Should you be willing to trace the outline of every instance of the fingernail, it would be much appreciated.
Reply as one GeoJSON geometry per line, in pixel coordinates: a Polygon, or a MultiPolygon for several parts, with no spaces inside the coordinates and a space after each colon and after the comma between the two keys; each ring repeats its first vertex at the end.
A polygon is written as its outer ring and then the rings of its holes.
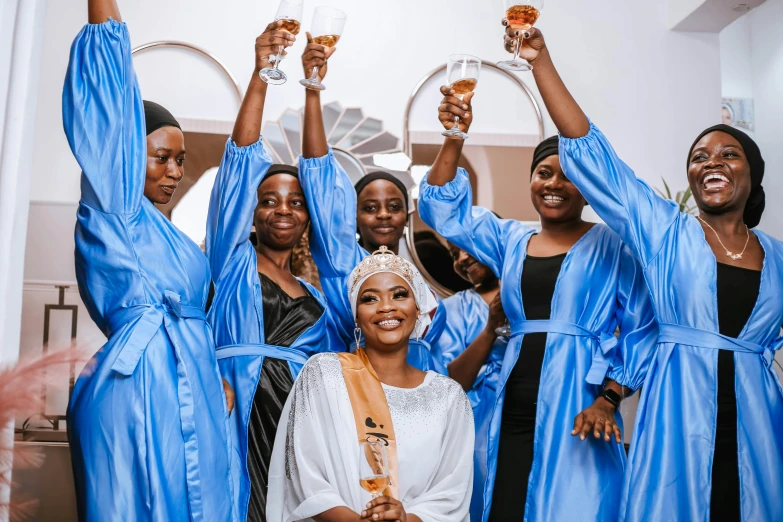
{"type": "Polygon", "coordinates": [[[580,439],[584,441],[585,440],[585,436],[583,433],[581,436],[580,434],[580,439]]]}
{"type": "Polygon", "coordinates": [[[521,31],[515,31],[514,34],[515,37],[517,37],[521,35],[522,34],[521,31]]]}
{"type": "Polygon", "coordinates": [[[366,506],[368,508],[372,507],[371,506],[371,503],[367,503],[366,506]]]}
{"type": "Polygon", "coordinates": [[[530,37],[530,33],[526,31],[524,33],[524,38],[526,38],[526,39],[530,37]]]}
{"type": "Polygon", "coordinates": [[[463,110],[467,110],[468,109],[468,105],[464,104],[463,103],[462,108],[463,110]]]}

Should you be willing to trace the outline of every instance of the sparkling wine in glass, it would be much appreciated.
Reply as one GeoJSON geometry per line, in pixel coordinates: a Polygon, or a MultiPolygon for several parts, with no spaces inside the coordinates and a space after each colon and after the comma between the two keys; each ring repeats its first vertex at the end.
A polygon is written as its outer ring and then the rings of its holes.
{"type": "MultiPolygon", "coordinates": [[[[334,47],[341,37],[346,21],[346,15],[342,10],[324,6],[320,6],[315,9],[313,23],[310,32],[313,38],[314,43],[328,47],[334,47]]],[[[300,83],[310,90],[324,90],[325,86],[319,81],[318,72],[318,67],[314,67],[310,78],[301,80],[300,83]]]]}
{"type": "MultiPolygon", "coordinates": [[[[300,21],[302,17],[303,4],[303,0],[281,0],[277,12],[275,20],[281,21],[280,28],[294,35],[298,34],[301,26],[300,21]]],[[[260,77],[268,84],[279,85],[286,83],[287,77],[283,71],[279,69],[279,63],[284,57],[282,53],[285,47],[281,45],[277,55],[274,58],[274,66],[262,69],[259,73],[260,77]]]]}
{"type": "MultiPolygon", "coordinates": [[[[506,19],[510,27],[515,30],[525,32],[529,31],[533,26],[539,17],[544,4],[544,0],[503,0],[504,6],[506,10],[506,19]]],[[[500,61],[497,65],[502,68],[507,70],[516,72],[532,70],[532,65],[524,59],[519,58],[519,53],[522,41],[520,36],[516,43],[513,60],[500,61]]]]}
{"type": "Polygon", "coordinates": [[[390,483],[390,477],[386,452],[386,441],[379,439],[372,439],[360,442],[360,486],[371,494],[373,499],[382,495],[384,491],[390,483]]]}
{"type": "MultiPolygon", "coordinates": [[[[449,87],[455,91],[454,95],[461,100],[467,94],[474,90],[478,82],[481,65],[481,60],[474,56],[463,54],[455,54],[449,56],[447,67],[447,79],[449,87]]],[[[469,137],[467,133],[462,132],[459,127],[459,117],[455,115],[455,124],[451,129],[443,131],[441,135],[454,139],[466,139],[469,137]]]]}

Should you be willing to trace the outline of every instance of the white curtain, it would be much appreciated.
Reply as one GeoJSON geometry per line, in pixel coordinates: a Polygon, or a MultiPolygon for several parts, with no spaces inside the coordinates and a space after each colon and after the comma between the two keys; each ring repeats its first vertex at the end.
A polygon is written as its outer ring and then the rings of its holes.
{"type": "MultiPolygon", "coordinates": [[[[24,257],[30,187],[30,166],[32,162],[35,114],[43,38],[46,0],[0,0],[0,364],[11,362],[17,359],[19,350],[24,257]]],[[[8,447],[13,439],[13,422],[5,426],[0,426],[0,447],[8,447]]],[[[0,481],[0,506],[7,504],[11,492],[1,486],[9,481],[0,481]]],[[[10,479],[10,469],[0,469],[0,475],[10,479]]],[[[0,522],[6,522],[9,516],[0,509],[0,522]]]]}

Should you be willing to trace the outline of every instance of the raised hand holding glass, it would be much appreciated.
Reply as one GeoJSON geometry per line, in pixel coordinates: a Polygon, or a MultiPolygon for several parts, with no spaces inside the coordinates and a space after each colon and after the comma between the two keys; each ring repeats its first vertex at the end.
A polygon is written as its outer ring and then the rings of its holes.
{"type": "MultiPolygon", "coordinates": [[[[502,0],[505,8],[505,19],[510,27],[516,31],[529,32],[539,17],[544,5],[544,0],[502,0]]],[[[519,53],[522,42],[519,36],[514,47],[514,59],[498,62],[498,66],[504,69],[515,72],[528,71],[532,70],[532,65],[524,59],[519,58],[519,53]]]]}
{"type": "MultiPolygon", "coordinates": [[[[481,66],[481,60],[474,56],[463,54],[455,54],[449,56],[447,67],[447,81],[449,86],[454,92],[454,96],[461,100],[463,99],[465,95],[473,91],[477,85],[481,66]]],[[[450,138],[463,140],[469,137],[467,133],[461,131],[459,125],[459,117],[455,116],[454,126],[452,128],[442,132],[442,135],[450,138]]]]}
{"type": "MultiPolygon", "coordinates": [[[[313,42],[326,47],[334,47],[341,37],[346,21],[346,15],[342,10],[324,6],[320,6],[315,9],[313,23],[310,32],[313,37],[313,42]]],[[[319,81],[318,71],[318,67],[314,67],[310,78],[301,80],[300,83],[310,90],[324,90],[325,86],[319,81]]]]}
{"type": "MultiPolygon", "coordinates": [[[[281,0],[275,19],[276,21],[280,21],[280,29],[284,30],[296,36],[300,31],[303,6],[303,0],[281,0]]],[[[278,68],[280,61],[284,58],[283,54],[284,46],[281,45],[277,55],[274,58],[274,65],[271,67],[267,67],[259,71],[259,75],[266,83],[274,85],[281,85],[287,82],[287,77],[283,71],[278,68]]]]}

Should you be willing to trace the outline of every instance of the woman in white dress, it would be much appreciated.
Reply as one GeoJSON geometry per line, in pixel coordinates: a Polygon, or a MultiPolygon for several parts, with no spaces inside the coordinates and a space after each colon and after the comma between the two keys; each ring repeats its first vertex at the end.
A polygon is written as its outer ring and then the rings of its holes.
{"type": "Polygon", "coordinates": [[[423,372],[405,362],[409,340],[420,335],[426,326],[428,286],[411,263],[383,248],[362,260],[349,277],[350,300],[358,334],[364,335],[365,347],[352,353],[326,353],[313,356],[304,367],[282,412],[287,424],[280,423],[270,468],[267,513],[268,522],[311,520],[329,522],[392,520],[413,522],[428,521],[468,521],[473,469],[474,429],[471,405],[459,383],[432,371],[423,372]],[[382,496],[374,499],[360,487],[360,441],[378,439],[386,445],[391,483],[382,496]]]}

